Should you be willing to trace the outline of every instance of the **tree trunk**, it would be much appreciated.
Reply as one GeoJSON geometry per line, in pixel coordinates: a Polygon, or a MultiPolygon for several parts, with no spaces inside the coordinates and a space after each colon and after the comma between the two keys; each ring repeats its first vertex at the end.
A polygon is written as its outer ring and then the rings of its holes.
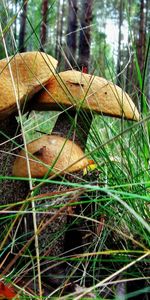
{"type": "Polygon", "coordinates": [[[121,57],[122,59],[121,50],[121,45],[122,35],[122,31],[123,15],[123,2],[124,1],[120,0],[119,7],[119,16],[118,31],[119,31],[118,38],[118,53],[117,68],[117,75],[119,75],[117,78],[117,84],[120,85],[121,79],[121,75],[118,74],[120,74],[121,70],[121,57]]]}
{"type": "Polygon", "coordinates": [[[140,3],[140,13],[139,30],[139,36],[137,44],[137,53],[139,66],[141,74],[142,75],[144,67],[145,58],[146,42],[145,22],[145,14],[144,12],[145,8],[145,4],[144,0],[141,0],[140,3]]]}
{"type": "Polygon", "coordinates": [[[46,42],[47,36],[47,23],[48,7],[48,0],[43,0],[42,3],[42,11],[41,9],[42,20],[40,34],[40,42],[41,40],[40,49],[42,51],[44,51],[44,46],[46,42]]]}
{"type": "Polygon", "coordinates": [[[80,19],[81,28],[80,29],[79,48],[79,55],[78,64],[80,69],[82,69],[83,66],[87,72],[88,72],[90,60],[90,52],[91,34],[91,29],[90,27],[92,19],[92,12],[93,0],[83,0],[82,3],[82,11],[80,19]]]}
{"type": "MultiPolygon", "coordinates": [[[[62,0],[62,2],[59,2],[58,6],[59,20],[57,26],[57,32],[56,49],[56,53],[57,53],[56,57],[58,61],[59,65],[57,66],[60,68],[62,60],[62,43],[63,43],[62,39],[64,27],[64,20],[65,8],[65,4],[66,4],[65,0],[62,0]]],[[[63,71],[64,69],[64,62],[63,64],[63,71]]]]}
{"type": "Polygon", "coordinates": [[[140,3],[140,10],[139,29],[139,34],[137,42],[137,55],[138,63],[140,71],[140,74],[142,81],[138,78],[137,85],[140,102],[141,113],[145,111],[145,104],[147,108],[147,104],[146,104],[143,96],[144,90],[144,84],[145,80],[144,76],[145,55],[146,51],[146,24],[145,5],[145,0],[141,0],[140,3]]]}
{"type": "Polygon", "coordinates": [[[147,68],[147,75],[146,79],[147,77],[146,82],[146,94],[149,107],[150,110],[150,38],[149,36],[148,46],[148,50],[146,51],[149,51],[148,57],[147,68]]]}
{"type": "MultiPolygon", "coordinates": [[[[131,58],[129,56],[129,50],[127,53],[127,62],[129,61],[129,57],[131,60],[130,61],[130,62],[127,67],[126,74],[126,93],[127,91],[130,95],[131,87],[131,82],[130,78],[131,74],[133,71],[133,55],[131,58]]],[[[128,11],[129,21],[131,17],[131,0],[129,0],[128,3],[128,11]]],[[[128,27],[128,45],[130,45],[130,31],[128,27]]]]}
{"type": "Polygon", "coordinates": [[[60,24],[60,0],[58,0],[57,3],[57,23],[56,34],[56,38],[55,53],[55,57],[58,58],[59,46],[59,38],[60,24]]]}
{"type": "Polygon", "coordinates": [[[70,64],[73,69],[75,65],[76,67],[77,62],[76,61],[76,56],[77,38],[77,32],[76,34],[77,26],[77,12],[78,8],[77,4],[77,0],[69,0],[68,17],[68,21],[67,38],[67,42],[66,57],[67,55],[66,68],[68,68],[68,66],[70,70],[70,64]]]}
{"type": "Polygon", "coordinates": [[[150,8],[150,4],[149,0],[146,0],[145,9],[146,9],[145,18],[145,36],[147,36],[146,46],[147,45],[145,61],[147,56],[146,66],[145,83],[145,94],[148,102],[149,110],[150,108],[150,35],[146,34],[150,32],[150,13],[149,15],[150,8]]]}
{"type": "Polygon", "coordinates": [[[16,25],[17,17],[17,4],[18,0],[15,0],[14,9],[14,13],[16,16],[16,18],[14,22],[14,37],[16,41],[17,38],[17,23],[16,25]]]}
{"type": "Polygon", "coordinates": [[[26,28],[26,23],[27,9],[27,5],[28,1],[24,0],[23,1],[23,5],[22,12],[20,18],[20,25],[19,40],[19,52],[25,52],[26,50],[25,42],[26,28]]]}

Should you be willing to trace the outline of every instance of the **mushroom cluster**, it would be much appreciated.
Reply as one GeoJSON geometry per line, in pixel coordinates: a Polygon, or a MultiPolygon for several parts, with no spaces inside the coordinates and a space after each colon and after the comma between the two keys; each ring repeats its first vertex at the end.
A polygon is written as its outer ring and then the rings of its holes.
{"type": "MultiPolygon", "coordinates": [[[[101,114],[119,117],[123,117],[130,120],[139,120],[139,113],[129,95],[123,91],[120,87],[105,79],[100,77],[87,74],[74,70],[69,70],[56,74],[55,70],[58,62],[52,57],[44,53],[36,52],[27,52],[18,54],[8,59],[2,59],[0,62],[0,67],[3,77],[0,81],[0,89],[4,91],[0,95],[0,120],[4,119],[13,112],[17,112],[17,107],[16,102],[18,99],[20,107],[25,107],[27,102],[30,100],[30,106],[36,110],[61,110],[65,107],[69,107],[72,109],[78,109],[91,110],[101,114]]],[[[80,148],[72,142],[68,140],[67,142],[58,136],[46,136],[31,143],[27,147],[30,158],[31,175],[34,177],[43,177],[47,174],[58,173],[62,173],[63,169],[69,172],[74,172],[84,167],[87,163],[87,158],[81,159],[85,155],[80,148]],[[51,169],[49,173],[49,167],[51,169]]],[[[26,163],[26,153],[22,150],[15,162],[13,169],[13,176],[28,177],[26,163]]]]}

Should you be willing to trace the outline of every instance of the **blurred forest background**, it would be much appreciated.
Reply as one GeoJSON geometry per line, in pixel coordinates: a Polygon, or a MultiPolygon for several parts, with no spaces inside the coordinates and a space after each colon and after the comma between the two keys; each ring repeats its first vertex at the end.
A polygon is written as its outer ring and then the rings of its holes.
{"type": "MultiPolygon", "coordinates": [[[[44,51],[58,59],[59,63],[58,70],[61,71],[72,67],[78,69],[86,68],[86,71],[96,75],[105,77],[112,80],[128,92],[139,107],[140,101],[141,93],[145,93],[147,99],[150,99],[150,72],[149,39],[148,34],[150,27],[150,0],[112,0],[114,1],[106,0],[103,1],[95,0],[2,0],[0,3],[1,24],[8,50],[10,56],[18,51],[20,52],[38,50],[44,51]],[[14,39],[12,39],[12,31],[14,39]]],[[[5,57],[5,53],[2,43],[0,45],[0,58],[5,57]]]]}

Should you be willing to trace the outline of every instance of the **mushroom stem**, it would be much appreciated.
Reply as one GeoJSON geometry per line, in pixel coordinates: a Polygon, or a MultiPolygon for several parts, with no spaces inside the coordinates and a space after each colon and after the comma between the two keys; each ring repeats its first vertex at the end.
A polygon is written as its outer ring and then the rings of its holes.
{"type": "MultiPolygon", "coordinates": [[[[53,130],[53,132],[56,132],[60,134],[64,137],[68,136],[69,134],[69,139],[70,139],[79,144],[84,152],[88,136],[92,121],[92,116],[91,112],[80,111],[80,112],[71,111],[69,114],[65,112],[61,113],[57,120],[57,121],[53,130]],[[70,130],[71,126],[74,121],[74,126],[72,126],[72,130],[70,130]],[[77,123],[75,127],[75,122],[77,123]]],[[[67,214],[67,226],[69,226],[69,231],[68,229],[65,233],[64,240],[64,252],[68,254],[74,254],[78,251],[82,254],[82,235],[78,224],[76,224],[76,217],[75,217],[71,215],[67,214]],[[78,250],[74,251],[74,249],[78,249],[78,250]],[[74,236],[74,238],[71,237],[74,236]]],[[[79,215],[81,211],[81,208],[78,204],[74,209],[74,214],[79,215]]]]}
{"type": "MultiPolygon", "coordinates": [[[[21,200],[25,200],[27,195],[29,191],[28,183],[27,182],[12,180],[14,179],[5,179],[5,176],[12,176],[12,167],[14,160],[14,154],[16,154],[16,150],[14,151],[12,150],[19,146],[18,145],[22,144],[22,137],[20,134],[18,138],[14,138],[17,135],[18,129],[17,130],[18,125],[16,120],[13,115],[0,123],[1,128],[0,133],[0,168],[1,172],[0,189],[0,204],[5,207],[5,205],[9,206],[9,204],[16,203],[21,200]]],[[[22,220],[18,228],[17,235],[18,237],[22,235],[22,232],[26,232],[25,224],[22,217],[18,217],[18,220],[22,220]]],[[[10,241],[7,234],[2,241],[1,239],[1,246],[9,243],[10,241]]],[[[30,217],[27,222],[28,226],[31,227],[32,221],[30,217]]],[[[3,225],[0,223],[2,233],[4,228],[5,223],[3,221],[3,225]]],[[[15,225],[12,229],[13,229],[15,233],[16,227],[15,225]]],[[[17,248],[12,249],[15,251],[17,248]]]]}
{"type": "Polygon", "coordinates": [[[92,114],[89,112],[82,112],[84,111],[77,112],[73,111],[69,112],[70,113],[64,111],[64,112],[60,114],[53,130],[54,133],[59,134],[64,137],[68,137],[71,141],[72,140],[79,145],[82,149],[84,152],[87,140],[92,121],[92,114]]]}
{"type": "MultiPolygon", "coordinates": [[[[7,180],[6,181],[5,176],[11,176],[12,174],[12,165],[14,161],[14,153],[13,149],[14,149],[19,146],[18,145],[22,144],[22,137],[20,134],[18,138],[14,138],[16,137],[18,131],[17,126],[17,122],[14,116],[12,115],[7,119],[0,124],[1,127],[0,132],[0,164],[1,174],[4,178],[4,179],[0,181],[0,203],[4,205],[12,202],[14,203],[19,201],[20,200],[25,199],[26,196],[28,191],[28,187],[26,183],[19,181],[7,180]]],[[[16,151],[15,149],[15,153],[16,155],[16,151]]]]}

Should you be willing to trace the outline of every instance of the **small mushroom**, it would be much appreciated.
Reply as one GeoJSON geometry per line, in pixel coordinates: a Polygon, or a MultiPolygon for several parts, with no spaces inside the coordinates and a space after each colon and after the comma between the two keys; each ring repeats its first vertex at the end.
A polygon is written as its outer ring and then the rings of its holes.
{"type": "MultiPolygon", "coordinates": [[[[89,164],[88,161],[80,147],[71,141],[59,136],[53,135],[44,135],[44,136],[32,142],[27,145],[27,149],[29,154],[29,159],[31,174],[32,178],[39,178],[43,177],[47,174],[52,175],[59,173],[64,174],[69,172],[70,173],[78,171],[85,168],[89,164]]],[[[17,158],[14,163],[13,170],[13,175],[17,177],[28,177],[27,164],[25,151],[21,150],[17,158]]]]}
{"type": "Polygon", "coordinates": [[[119,87],[111,82],[103,78],[99,77],[73,70],[69,70],[52,76],[49,81],[47,85],[45,90],[43,89],[35,96],[34,101],[34,109],[59,109],[63,107],[82,108],[88,110],[92,110],[98,113],[103,113],[101,114],[119,117],[123,116],[124,118],[134,120],[139,120],[139,113],[130,96],[119,87]]]}
{"type": "Polygon", "coordinates": [[[42,85],[46,83],[49,79],[54,71],[57,65],[57,61],[51,56],[41,52],[28,52],[24,53],[19,53],[14,56],[0,60],[0,89],[1,93],[0,94],[0,120],[4,119],[13,112],[17,111],[16,99],[17,97],[21,106],[22,106],[24,102],[32,97],[34,93],[35,93],[41,89],[42,85]],[[14,83],[13,85],[12,77],[13,77],[14,83]],[[12,76],[10,75],[12,71],[12,76]]]}

